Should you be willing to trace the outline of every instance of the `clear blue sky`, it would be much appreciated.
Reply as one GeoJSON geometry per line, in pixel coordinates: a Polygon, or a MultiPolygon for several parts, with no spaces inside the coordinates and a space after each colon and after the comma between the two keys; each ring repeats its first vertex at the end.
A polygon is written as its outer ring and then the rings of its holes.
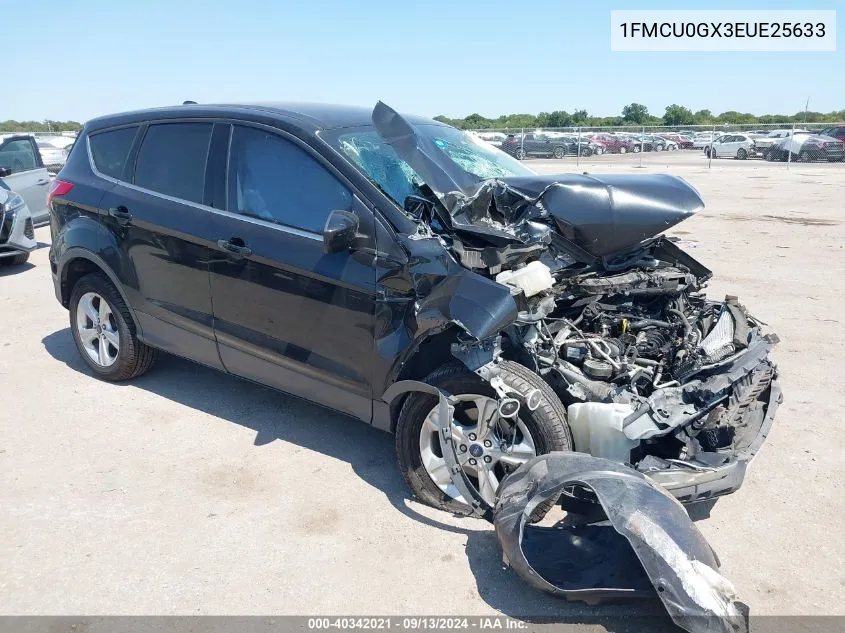
{"type": "Polygon", "coordinates": [[[657,2],[541,0],[502,1],[316,0],[289,2],[282,0],[51,0],[32,3],[21,0],[1,0],[0,21],[7,45],[3,47],[0,119],[86,119],[109,112],[195,100],[199,102],[288,100],[338,102],[372,106],[379,98],[398,109],[425,115],[463,116],[475,112],[490,116],[508,113],[585,109],[592,115],[615,115],[632,100],[646,105],[653,114],[661,115],[666,105],[675,102],[696,109],[791,113],[802,110],[809,95],[811,110],[828,111],[845,108],[845,53],[841,39],[836,53],[610,53],[609,13],[612,8],[839,9],[837,30],[842,32],[845,3],[838,1],[657,2]]]}

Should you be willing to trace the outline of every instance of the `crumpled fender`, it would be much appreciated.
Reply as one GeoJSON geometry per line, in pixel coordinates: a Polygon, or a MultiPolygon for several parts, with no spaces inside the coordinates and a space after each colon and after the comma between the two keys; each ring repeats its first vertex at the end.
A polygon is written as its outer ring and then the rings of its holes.
{"type": "Polygon", "coordinates": [[[653,596],[655,590],[675,623],[693,633],[713,633],[747,631],[747,623],[737,604],[732,584],[718,572],[719,564],[715,554],[679,502],[640,473],[617,463],[585,454],[557,452],[534,458],[502,481],[493,515],[494,525],[507,562],[522,578],[538,589],[567,598],[593,602],[603,599],[653,596]],[[528,519],[539,504],[557,498],[575,485],[594,494],[606,516],[584,517],[551,527],[532,526],[528,519]]]}

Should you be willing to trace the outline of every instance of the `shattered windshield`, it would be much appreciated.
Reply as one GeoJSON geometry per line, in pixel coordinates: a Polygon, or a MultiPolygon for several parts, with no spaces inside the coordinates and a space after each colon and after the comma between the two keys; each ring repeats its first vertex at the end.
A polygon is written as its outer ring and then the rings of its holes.
{"type": "MultiPolygon", "coordinates": [[[[324,137],[326,141],[347,158],[402,209],[405,199],[412,195],[421,195],[420,187],[424,182],[423,178],[406,162],[399,157],[393,147],[385,142],[374,126],[364,126],[357,128],[345,128],[328,131],[324,137]]],[[[514,176],[527,176],[536,174],[511,157],[480,139],[451,127],[424,123],[417,128],[429,135],[433,143],[455,166],[481,180],[514,176]]]]}

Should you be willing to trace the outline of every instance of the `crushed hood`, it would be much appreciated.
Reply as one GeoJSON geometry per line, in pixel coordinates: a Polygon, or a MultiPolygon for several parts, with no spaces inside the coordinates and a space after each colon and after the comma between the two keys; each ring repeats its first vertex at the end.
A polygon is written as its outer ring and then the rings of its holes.
{"type": "Polygon", "coordinates": [[[460,253],[462,262],[472,267],[497,266],[512,257],[524,257],[550,243],[552,230],[573,245],[593,257],[600,257],[622,251],[658,234],[686,219],[705,205],[694,188],[681,178],[665,174],[596,176],[584,174],[542,175],[483,179],[465,170],[438,146],[438,140],[420,126],[416,126],[380,101],[373,110],[372,121],[378,132],[397,154],[417,172],[437,197],[445,211],[439,218],[453,232],[468,243],[472,255],[466,258],[460,253]],[[508,253],[490,253],[491,249],[510,249],[508,253]]]}

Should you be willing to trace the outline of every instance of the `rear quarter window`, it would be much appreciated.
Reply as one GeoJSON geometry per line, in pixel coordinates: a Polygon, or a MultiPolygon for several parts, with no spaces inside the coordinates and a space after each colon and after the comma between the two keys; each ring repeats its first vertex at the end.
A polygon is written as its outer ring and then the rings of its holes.
{"type": "Polygon", "coordinates": [[[131,127],[91,134],[88,139],[95,168],[101,173],[116,179],[125,179],[124,171],[131,146],[137,133],[138,127],[131,127]]]}

